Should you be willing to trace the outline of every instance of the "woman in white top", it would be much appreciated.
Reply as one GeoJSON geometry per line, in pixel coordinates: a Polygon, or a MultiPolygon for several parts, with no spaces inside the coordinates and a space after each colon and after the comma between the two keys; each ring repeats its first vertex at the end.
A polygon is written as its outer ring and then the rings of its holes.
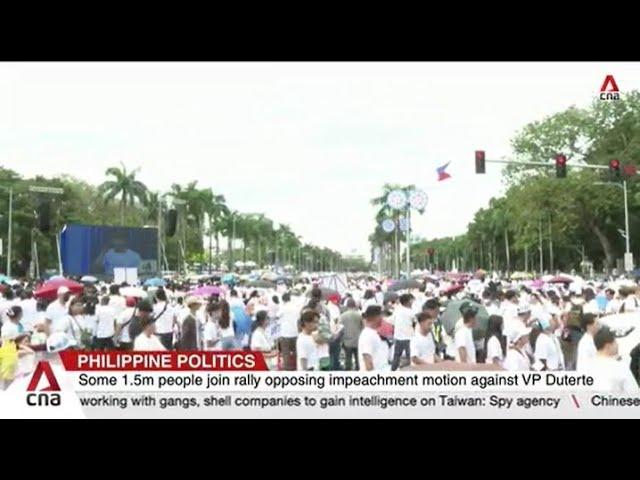
{"type": "Polygon", "coordinates": [[[362,312],[366,311],[369,306],[378,304],[373,290],[369,289],[365,291],[361,305],[361,308],[362,312]]]}
{"type": "Polygon", "coordinates": [[[267,311],[261,310],[256,313],[256,318],[251,336],[250,345],[250,350],[262,352],[268,368],[272,370],[276,369],[277,361],[277,351],[273,339],[267,334],[266,329],[268,318],[267,311]]]}
{"type": "Polygon", "coordinates": [[[81,298],[76,297],[70,302],[69,309],[69,313],[65,318],[63,324],[63,330],[66,335],[75,342],[77,348],[82,349],[87,349],[92,345],[95,327],[94,317],[85,315],[85,308],[81,298]]]}
{"type": "Polygon", "coordinates": [[[221,350],[231,350],[238,348],[235,337],[235,333],[233,323],[233,318],[230,311],[228,302],[222,300],[220,303],[220,315],[218,319],[218,323],[220,330],[220,334],[221,338],[220,343],[221,350]]]}
{"type": "Polygon", "coordinates": [[[218,322],[221,315],[221,302],[214,302],[208,304],[206,308],[206,321],[203,332],[203,349],[209,351],[221,350],[221,338],[222,340],[221,331],[218,322]]]}
{"type": "Polygon", "coordinates": [[[533,368],[537,367],[542,370],[550,370],[552,371],[564,369],[564,358],[559,341],[555,334],[553,333],[557,326],[556,318],[544,317],[538,320],[538,333],[536,338],[535,334],[531,336],[531,342],[534,349],[534,356],[536,363],[533,368]]]}
{"type": "Polygon", "coordinates": [[[510,341],[510,345],[507,351],[502,365],[505,370],[510,371],[526,371],[530,370],[531,366],[530,360],[525,350],[525,348],[528,343],[531,329],[527,327],[521,327],[511,332],[510,341]]]}
{"type": "Polygon", "coordinates": [[[506,341],[503,332],[503,318],[498,315],[491,315],[488,320],[488,325],[484,343],[484,349],[486,354],[485,363],[488,364],[501,365],[505,357],[506,351],[506,341]]]}
{"type": "Polygon", "coordinates": [[[154,319],[150,318],[143,321],[142,326],[142,332],[135,337],[133,349],[135,351],[163,351],[167,349],[163,345],[158,336],[155,335],[155,324],[154,319]]]}

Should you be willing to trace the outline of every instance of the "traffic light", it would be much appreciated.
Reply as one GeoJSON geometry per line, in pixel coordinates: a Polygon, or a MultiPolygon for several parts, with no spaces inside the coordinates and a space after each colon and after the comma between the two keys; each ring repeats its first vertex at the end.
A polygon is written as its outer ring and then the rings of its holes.
{"type": "Polygon", "coordinates": [[[556,173],[556,177],[559,178],[566,178],[567,169],[566,168],[567,159],[565,155],[561,154],[557,154],[555,158],[556,173]]]}
{"type": "Polygon", "coordinates": [[[485,151],[475,151],[475,164],[476,174],[484,174],[486,173],[485,162],[485,151]]]}
{"type": "Polygon", "coordinates": [[[615,159],[613,159],[609,161],[609,180],[612,181],[620,181],[621,177],[620,166],[621,166],[619,160],[615,159]]]}

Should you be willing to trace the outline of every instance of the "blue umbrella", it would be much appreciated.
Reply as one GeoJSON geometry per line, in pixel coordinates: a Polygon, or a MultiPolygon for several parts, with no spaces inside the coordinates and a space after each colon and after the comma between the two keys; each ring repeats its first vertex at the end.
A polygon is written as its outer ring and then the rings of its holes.
{"type": "Polygon", "coordinates": [[[0,283],[9,283],[13,281],[10,277],[6,276],[7,275],[0,274],[0,283]]]}
{"type": "Polygon", "coordinates": [[[149,278],[151,279],[147,279],[144,283],[145,286],[156,287],[164,287],[166,283],[163,279],[159,278],[149,278]]]}

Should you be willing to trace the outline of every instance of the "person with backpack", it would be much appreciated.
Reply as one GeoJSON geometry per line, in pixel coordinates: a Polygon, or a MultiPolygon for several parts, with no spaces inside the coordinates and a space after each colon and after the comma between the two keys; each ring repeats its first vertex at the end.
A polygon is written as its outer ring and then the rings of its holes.
{"type": "Polygon", "coordinates": [[[129,326],[137,312],[137,302],[135,298],[129,297],[125,299],[126,305],[125,309],[116,316],[116,329],[114,337],[117,339],[117,349],[123,351],[129,351],[133,349],[133,341],[129,334],[129,326]]]}
{"type": "Polygon", "coordinates": [[[625,313],[632,312],[636,311],[640,309],[640,303],[635,295],[636,289],[629,287],[621,287],[619,291],[621,298],[621,305],[618,313],[625,313]]]}
{"type": "Polygon", "coordinates": [[[583,334],[582,318],[584,314],[583,310],[584,302],[583,298],[578,296],[569,297],[567,312],[565,315],[565,325],[561,333],[562,339],[562,351],[565,361],[566,368],[569,370],[576,370],[577,346],[583,334]]]}

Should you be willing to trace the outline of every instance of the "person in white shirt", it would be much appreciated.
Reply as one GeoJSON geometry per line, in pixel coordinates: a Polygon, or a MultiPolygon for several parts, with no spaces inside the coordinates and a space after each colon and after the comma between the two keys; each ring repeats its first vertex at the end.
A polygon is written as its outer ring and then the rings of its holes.
{"type": "Polygon", "coordinates": [[[374,305],[383,305],[380,303],[378,303],[373,290],[368,289],[364,293],[364,295],[361,304],[361,310],[364,312],[369,306],[374,305]]]}
{"type": "Polygon", "coordinates": [[[24,330],[20,322],[22,318],[22,308],[19,306],[13,306],[8,308],[5,312],[7,319],[4,321],[0,330],[0,336],[2,340],[14,340],[23,333],[24,330]]]}
{"type": "Polygon", "coordinates": [[[114,308],[109,305],[110,300],[108,296],[104,296],[101,300],[100,304],[96,308],[96,333],[95,348],[98,350],[111,350],[114,348],[113,339],[115,332],[115,324],[116,316],[114,308]]]}
{"type": "Polygon", "coordinates": [[[600,314],[600,309],[596,297],[595,293],[591,287],[589,287],[584,289],[584,295],[585,303],[582,308],[583,313],[586,314],[588,313],[596,315],[600,314]]]}
{"type": "Polygon", "coordinates": [[[95,326],[89,322],[90,318],[84,314],[85,308],[81,298],[76,297],[72,299],[69,305],[68,314],[62,319],[58,321],[57,327],[57,331],[65,333],[69,339],[73,340],[80,349],[86,349],[91,346],[93,339],[95,326]]]}
{"type": "Polygon", "coordinates": [[[119,294],[119,286],[114,284],[115,285],[110,285],[109,290],[110,294],[109,295],[109,304],[114,310],[116,316],[120,315],[127,307],[125,298],[119,294]]]}
{"type": "Polygon", "coordinates": [[[162,288],[158,288],[155,293],[155,299],[156,301],[153,307],[153,316],[155,319],[155,330],[156,334],[162,343],[166,350],[170,350],[173,345],[173,338],[174,326],[176,322],[176,318],[174,308],[169,304],[165,290],[162,288]]]}
{"type": "Polygon", "coordinates": [[[410,342],[414,332],[413,326],[415,317],[412,309],[413,295],[406,293],[399,297],[399,304],[394,311],[393,317],[394,333],[394,351],[391,369],[394,372],[399,366],[401,357],[403,353],[410,358],[410,342]]]}
{"type": "Polygon", "coordinates": [[[318,328],[319,315],[315,310],[307,309],[302,314],[300,319],[301,325],[301,331],[298,336],[296,341],[297,369],[300,371],[319,370],[319,358],[317,349],[317,345],[312,334],[318,328]]]}
{"type": "Polygon", "coordinates": [[[68,287],[62,286],[57,289],[57,299],[47,306],[45,317],[47,324],[52,332],[61,332],[65,330],[66,326],[66,318],[68,314],[67,302],[69,301],[70,293],[68,287]]]}
{"type": "Polygon", "coordinates": [[[384,294],[380,285],[376,285],[375,289],[376,288],[374,296],[375,300],[378,305],[383,305],[384,301],[384,294]]]}
{"type": "Polygon", "coordinates": [[[636,311],[640,309],[640,303],[637,298],[635,294],[635,288],[625,287],[621,287],[619,291],[620,296],[622,297],[621,304],[619,309],[619,313],[625,313],[632,312],[636,311]]]}
{"type": "Polygon", "coordinates": [[[535,340],[534,349],[534,357],[541,370],[546,370],[555,371],[564,369],[564,356],[559,341],[553,332],[557,326],[557,322],[554,318],[544,317],[538,320],[538,324],[541,331],[535,340]]]}
{"type": "MultiPolygon", "coordinates": [[[[136,313],[136,299],[132,298],[126,298],[126,309],[116,315],[116,335],[118,339],[118,350],[128,351],[133,349],[133,341],[130,336],[129,331],[129,327],[133,320],[133,318],[136,313]]],[[[111,305],[110,301],[109,305],[111,305]]]]}
{"type": "Polygon", "coordinates": [[[531,332],[531,328],[527,327],[522,327],[513,331],[509,339],[510,345],[506,353],[502,366],[506,371],[529,371],[531,368],[531,362],[525,350],[525,348],[529,341],[529,333],[531,332]]]}
{"type": "Polygon", "coordinates": [[[581,321],[584,332],[577,346],[577,356],[576,371],[582,371],[589,367],[588,366],[589,362],[596,356],[597,352],[594,341],[594,336],[600,327],[596,315],[589,313],[585,313],[582,318],[581,321]]]}
{"type": "Polygon", "coordinates": [[[280,335],[278,342],[282,358],[282,365],[284,370],[291,371],[296,370],[296,342],[298,335],[298,320],[300,317],[300,307],[292,302],[290,294],[287,292],[282,295],[282,303],[278,313],[280,324],[280,335]]]}
{"type": "Polygon", "coordinates": [[[133,351],[162,351],[166,350],[159,337],[155,335],[155,323],[152,317],[145,319],[141,322],[142,332],[136,336],[133,345],[133,351]]]}
{"type": "Polygon", "coordinates": [[[434,319],[427,311],[422,311],[417,316],[418,329],[410,341],[411,363],[414,366],[426,364],[432,364],[437,361],[436,352],[436,347],[432,330],[434,319]]]}
{"type": "Polygon", "coordinates": [[[269,370],[275,370],[277,366],[277,357],[278,353],[276,349],[272,338],[270,338],[266,331],[266,327],[268,322],[268,311],[261,310],[256,314],[256,318],[250,340],[250,350],[261,352],[265,360],[269,370]]]}
{"type": "Polygon", "coordinates": [[[465,306],[464,303],[461,309],[463,324],[457,330],[454,335],[455,361],[462,363],[476,364],[476,353],[475,344],[473,338],[473,330],[476,325],[477,308],[473,306],[465,306]]]}
{"type": "Polygon", "coordinates": [[[24,327],[25,331],[29,332],[33,330],[38,318],[37,301],[33,296],[33,292],[29,289],[24,291],[20,303],[23,312],[23,316],[21,322],[22,326],[24,327]]]}
{"type": "Polygon", "coordinates": [[[358,354],[360,371],[381,371],[389,369],[388,356],[389,358],[389,348],[386,342],[379,336],[377,329],[382,325],[382,308],[378,305],[370,305],[363,314],[365,326],[360,334],[358,341],[358,354]]]}
{"type": "Polygon", "coordinates": [[[604,392],[618,394],[633,394],[638,395],[640,389],[631,371],[629,364],[618,359],[618,345],[614,333],[604,326],[595,333],[594,342],[597,352],[596,356],[590,361],[584,371],[587,374],[592,376],[594,380],[594,389],[600,392],[604,392]]]}
{"type": "Polygon", "coordinates": [[[207,320],[204,327],[203,334],[203,349],[207,351],[214,351],[221,350],[221,346],[220,344],[222,337],[220,328],[218,324],[218,319],[220,318],[221,308],[220,302],[215,302],[213,303],[209,303],[206,308],[207,320]]]}
{"type": "Polygon", "coordinates": [[[503,333],[503,320],[501,316],[497,315],[491,315],[488,320],[488,325],[484,343],[485,355],[485,363],[488,364],[501,365],[504,359],[506,352],[506,345],[505,337],[503,333]]]}

